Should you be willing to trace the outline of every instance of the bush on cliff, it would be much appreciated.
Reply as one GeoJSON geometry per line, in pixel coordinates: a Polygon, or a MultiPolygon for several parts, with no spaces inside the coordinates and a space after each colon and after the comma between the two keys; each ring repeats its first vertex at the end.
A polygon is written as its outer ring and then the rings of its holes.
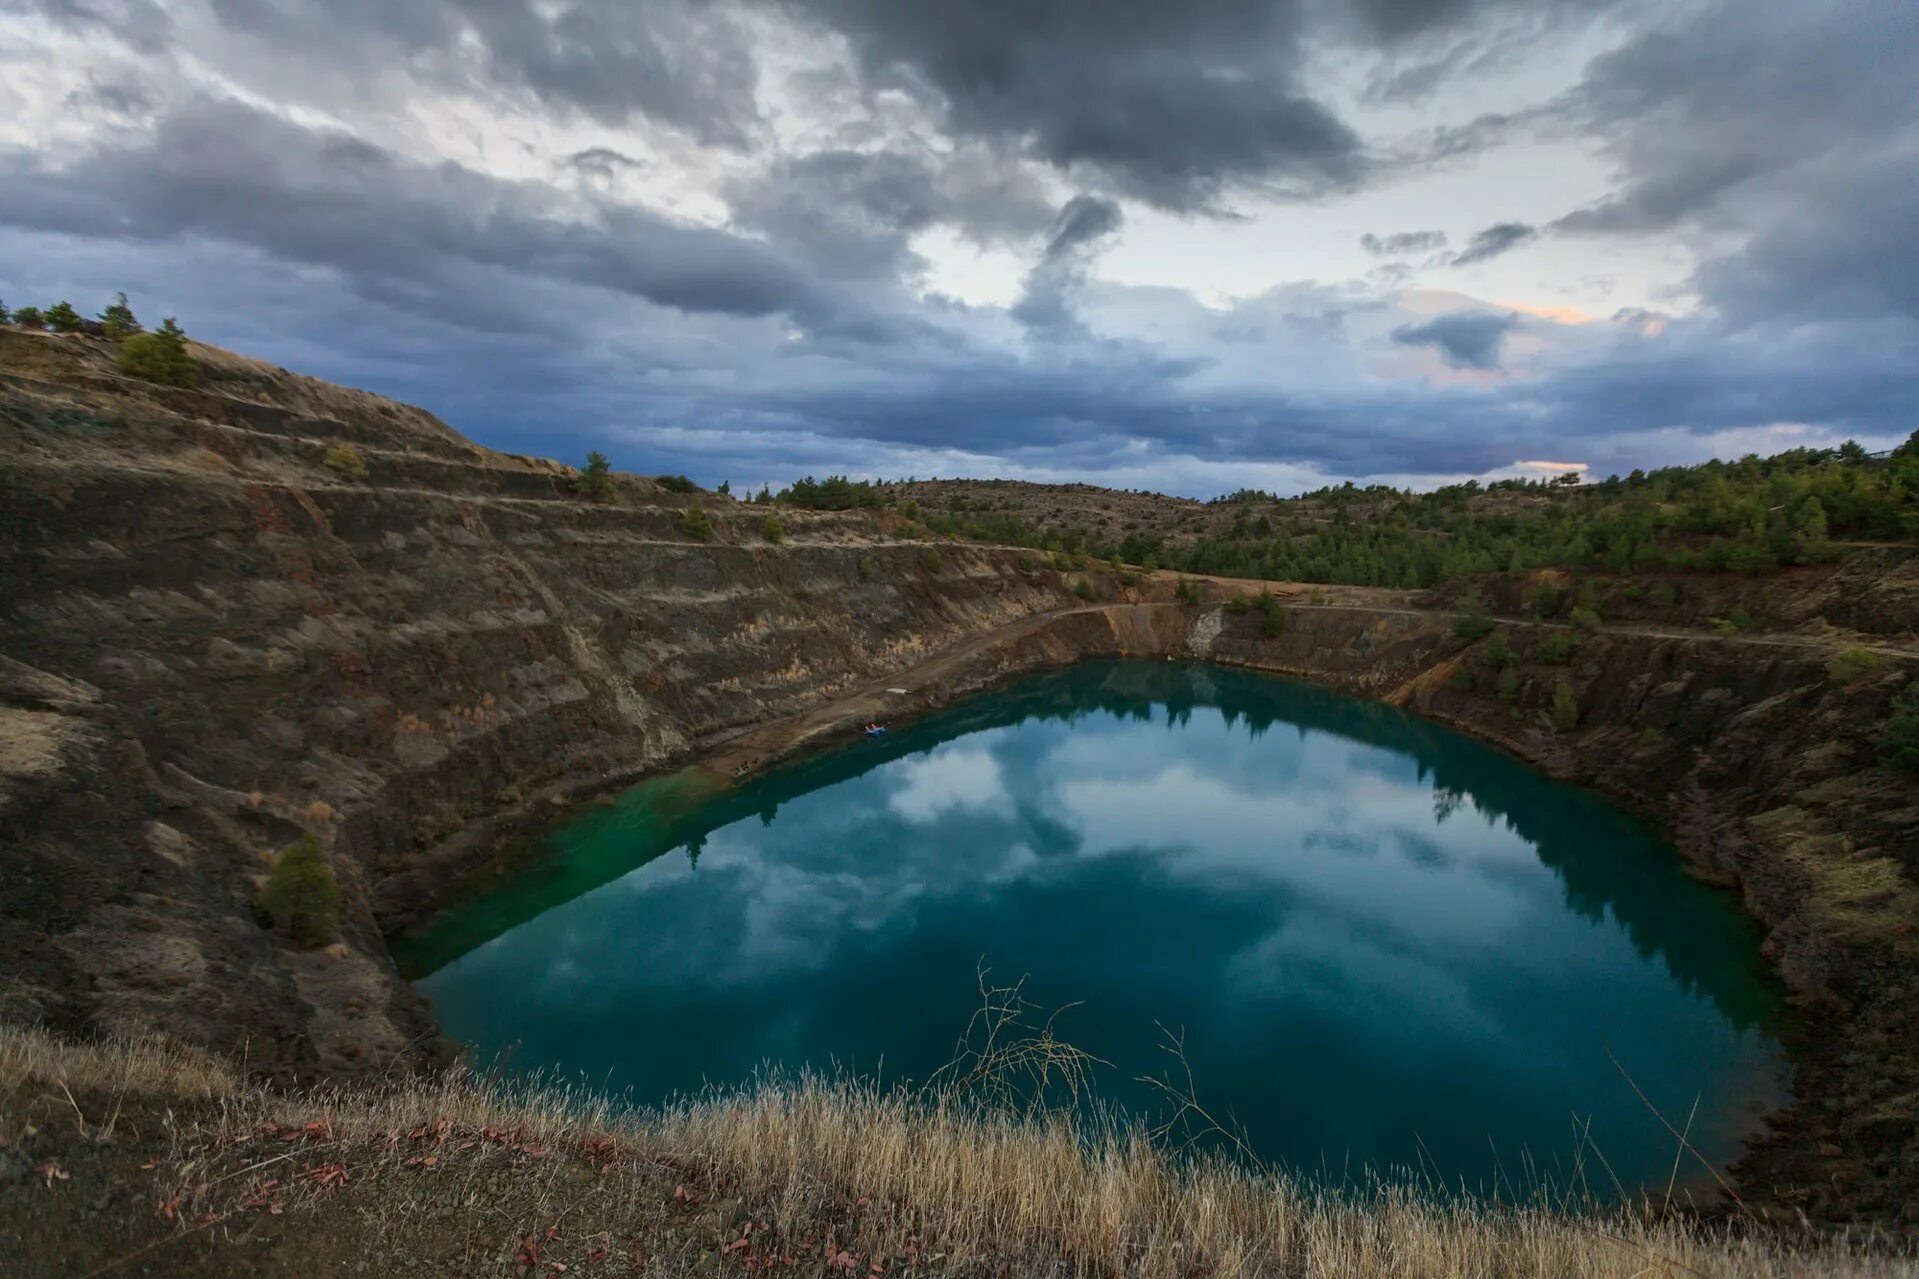
{"type": "Polygon", "coordinates": [[[45,321],[48,327],[59,333],[78,333],[84,328],[84,321],[75,308],[68,301],[61,301],[49,308],[45,314],[45,321]]]}
{"type": "Polygon", "coordinates": [[[344,478],[355,480],[364,479],[368,473],[364,458],[359,450],[350,445],[341,444],[330,447],[325,454],[324,463],[328,468],[344,478]]]}
{"type": "Polygon", "coordinates": [[[676,474],[672,475],[660,475],[655,477],[658,484],[669,492],[680,494],[690,494],[698,491],[698,485],[687,476],[676,474]]]}
{"type": "Polygon", "coordinates": [[[186,349],[185,334],[172,317],[167,317],[158,331],[129,335],[121,344],[117,362],[122,372],[130,376],[165,385],[188,387],[197,385],[200,370],[186,349]]]}
{"type": "Polygon", "coordinates": [[[1919,687],[1910,687],[1893,700],[1888,719],[1883,730],[1883,751],[1889,763],[1909,771],[1919,772],[1919,687]]]}
{"type": "Polygon", "coordinates": [[[1578,648],[1578,638],[1570,631],[1552,631],[1541,637],[1537,645],[1536,654],[1537,660],[1545,663],[1562,665],[1568,663],[1576,653],[1578,648]]]}
{"type": "Polygon", "coordinates": [[[120,291],[112,303],[101,313],[99,320],[105,336],[117,342],[142,332],[142,327],[132,311],[126,294],[120,291]]]}
{"type": "Polygon", "coordinates": [[[15,326],[32,331],[41,331],[44,327],[44,314],[38,307],[24,306],[13,311],[10,322],[15,326]]]}
{"type": "Polygon", "coordinates": [[[319,843],[310,833],[283,849],[256,901],[257,910],[272,926],[300,945],[315,948],[332,940],[338,923],[340,896],[338,885],[319,843]]]}
{"type": "Polygon", "coordinates": [[[782,542],[784,533],[784,526],[777,516],[769,515],[764,521],[762,527],[762,534],[767,543],[778,544],[782,542]]]}
{"type": "Polygon", "coordinates": [[[1569,684],[1563,678],[1555,688],[1550,705],[1549,716],[1551,724],[1555,731],[1562,733],[1570,732],[1578,725],[1579,711],[1576,699],[1569,684]]]}
{"type": "Polygon", "coordinates": [[[1868,649],[1856,647],[1842,651],[1828,663],[1828,673],[1837,682],[1850,684],[1876,669],[1879,664],[1879,656],[1868,649]]]}
{"type": "Polygon", "coordinates": [[[1259,606],[1262,614],[1261,629],[1262,636],[1269,638],[1282,634],[1285,626],[1285,615],[1277,597],[1269,592],[1262,592],[1259,598],[1259,606]]]}
{"type": "Polygon", "coordinates": [[[605,501],[613,496],[610,461],[604,454],[596,450],[588,453],[585,467],[573,483],[576,492],[595,501],[605,501]]]}
{"type": "Polygon", "coordinates": [[[686,536],[701,542],[710,540],[712,533],[712,527],[706,512],[698,506],[689,506],[682,511],[677,523],[678,530],[686,536]]]}

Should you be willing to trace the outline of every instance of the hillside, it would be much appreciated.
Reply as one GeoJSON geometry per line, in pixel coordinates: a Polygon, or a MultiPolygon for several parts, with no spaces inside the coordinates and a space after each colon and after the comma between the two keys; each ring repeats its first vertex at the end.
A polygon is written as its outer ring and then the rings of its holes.
{"type": "MultiPolygon", "coordinates": [[[[226,1162],[207,1235],[288,1241],[267,1273],[295,1273],[305,1238],[334,1240],[332,1258],[371,1222],[425,1240],[422,1268],[463,1256],[511,1273],[521,1236],[596,1181],[586,1146],[548,1164],[485,1135],[550,1123],[568,1141],[607,1134],[573,1109],[514,1111],[498,1096],[356,1082],[340,1098],[260,1085],[393,1080],[448,1062],[420,996],[398,977],[385,939],[426,917],[471,877],[512,865],[518,836],[643,775],[699,764],[716,785],[795,752],[842,739],[874,716],[904,717],[1024,672],[1100,654],[1221,662],[1293,674],[1473,732],[1555,776],[1593,786],[1659,825],[1701,877],[1736,888],[1800,1010],[1793,1102],[1735,1171],[1733,1186],[1754,1218],[1910,1234],[1919,1228],[1919,775],[1901,766],[1899,725],[1919,731],[1919,563],[1899,539],[1745,571],[1651,564],[1482,572],[1433,588],[1270,582],[1119,568],[1066,549],[964,544],[944,537],[932,490],[839,510],[760,504],[617,474],[597,500],[577,472],[472,444],[423,411],[206,348],[192,348],[204,376],[195,390],[130,381],[102,339],[0,330],[0,1220],[22,1196],[64,1194],[54,1174],[25,1175],[50,1161],[93,1187],[66,1200],[33,1199],[35,1220],[92,1237],[49,1204],[115,1204],[100,1238],[127,1249],[202,1219],[154,1223],[142,1161],[191,1192],[202,1160],[270,1158],[259,1131],[291,1136],[301,1167],[322,1169],[282,1204],[271,1194],[220,1198],[256,1179],[251,1164],[226,1162]],[[310,835],[342,893],[336,934],[314,949],[261,918],[255,901],[282,849],[310,835]],[[406,1179],[444,1161],[530,1196],[510,1222],[406,1179]],[[178,1109],[177,1145],[96,1143],[100,1115],[124,1104],[140,1143],[178,1109]],[[83,1117],[77,1131],[48,1119],[62,1085],[83,1117]],[[142,1045],[136,1052],[72,1047],[105,1034],[142,1045]],[[370,1184],[413,1206],[388,1222],[370,1184]]],[[[947,1270],[994,1273],[999,1263],[1148,1271],[1189,1243],[1217,1202],[1148,1159],[1123,1193],[1156,1203],[1149,1249],[1119,1220],[1054,1220],[1107,1165],[1045,1165],[1067,1180],[1006,1188],[1007,1202],[971,1217],[927,1151],[1005,1149],[994,1130],[952,1129],[947,1113],[845,1117],[809,1108],[809,1159],[772,1170],[751,1148],[686,1152],[684,1127],[623,1128],[615,1139],[670,1224],[677,1186],[724,1206],[696,1235],[673,1235],[717,1271],[735,1253],[713,1232],[778,1218],[787,1241],[820,1240],[863,1195],[884,1205],[876,1231],[960,1238],[947,1270]],[[891,1151],[884,1166],[860,1161],[858,1134],[891,1151]]],[[[1218,1271],[1258,1270],[1259,1231],[1293,1232],[1285,1273],[1633,1273],[1650,1247],[1713,1273],[1777,1273],[1778,1256],[1707,1234],[1639,1236],[1616,1256],[1585,1225],[1452,1218],[1397,1200],[1352,1212],[1265,1206],[1218,1229],[1201,1250],[1218,1271]]],[[[1125,521],[1239,521],[1236,507],[1069,489],[1063,498],[1125,521]]],[[[1039,490],[943,481],[948,499],[1038,501],[1039,490]]],[[[1894,1273],[1895,1262],[1790,1261],[1805,1274],[1894,1273]]],[[[721,1129],[786,1101],[763,1095],[713,1112],[721,1129]]],[[[1720,534],[1663,530],[1658,539],[1700,549],[1720,534]]],[[[879,1233],[859,1234],[862,1265],[880,1251],[879,1233]]],[[[1603,498],[1520,492],[1527,503],[1603,498]]]]}

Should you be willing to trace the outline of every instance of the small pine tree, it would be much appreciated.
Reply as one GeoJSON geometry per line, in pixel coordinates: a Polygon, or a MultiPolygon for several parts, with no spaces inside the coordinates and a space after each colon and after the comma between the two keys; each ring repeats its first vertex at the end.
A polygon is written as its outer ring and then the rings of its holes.
{"type": "Polygon", "coordinates": [[[783,524],[777,516],[768,515],[762,525],[762,533],[766,541],[773,544],[782,543],[784,531],[783,524]]]}
{"type": "Polygon", "coordinates": [[[101,314],[99,319],[107,337],[117,341],[141,332],[142,328],[130,307],[126,292],[118,292],[113,302],[101,314]]]}
{"type": "Polygon", "coordinates": [[[11,313],[5,305],[3,300],[0,300],[0,325],[11,323],[11,313]]]}
{"type": "Polygon", "coordinates": [[[1518,657],[1504,632],[1494,630],[1488,636],[1482,649],[1482,657],[1491,665],[1501,668],[1510,668],[1516,665],[1518,657]]]}
{"type": "Polygon", "coordinates": [[[84,327],[84,321],[75,308],[68,302],[63,300],[48,309],[45,315],[45,322],[53,331],[61,333],[79,333],[84,327]]]}
{"type": "Polygon", "coordinates": [[[1883,729],[1882,745],[1885,757],[1893,766],[1919,773],[1919,688],[1909,688],[1892,700],[1889,716],[1883,729]]]}
{"type": "Polygon", "coordinates": [[[1516,700],[1520,687],[1521,677],[1517,666],[1508,665],[1501,668],[1496,681],[1497,695],[1503,700],[1510,702],[1516,700]]]}
{"type": "Polygon", "coordinates": [[[1551,701],[1549,715],[1552,726],[1557,732],[1564,733],[1570,732],[1577,726],[1579,719],[1578,704],[1569,684],[1563,679],[1556,685],[1551,701]]]}
{"type": "Polygon", "coordinates": [[[200,370],[187,350],[185,335],[172,317],[167,317],[158,331],[133,334],[122,341],[117,362],[121,370],[131,376],[162,384],[189,387],[197,384],[200,370]]]}
{"type": "Polygon", "coordinates": [[[1856,647],[1842,651],[1828,663],[1828,674],[1836,681],[1842,683],[1852,683],[1877,668],[1879,664],[1879,655],[1868,649],[1856,647]]]}
{"type": "Polygon", "coordinates": [[[15,326],[34,331],[38,331],[44,328],[44,315],[39,308],[31,306],[20,307],[12,313],[12,322],[15,326]]]}
{"type": "Polygon", "coordinates": [[[335,877],[317,840],[309,833],[283,849],[255,903],[270,924],[290,937],[297,944],[313,948],[331,941],[338,923],[340,893],[335,877]]]}
{"type": "Polygon", "coordinates": [[[701,542],[711,540],[712,528],[706,512],[700,506],[688,506],[682,512],[677,523],[678,528],[684,535],[701,542]]]}
{"type": "Polygon", "coordinates": [[[722,496],[730,496],[731,492],[730,481],[723,480],[717,487],[716,492],[722,496]]]}
{"type": "Polygon", "coordinates": [[[1277,597],[1267,590],[1260,595],[1259,606],[1262,612],[1261,631],[1262,636],[1270,638],[1282,634],[1285,626],[1285,615],[1277,597]]]}
{"type": "Polygon", "coordinates": [[[1601,623],[1601,618],[1596,608],[1588,604],[1581,604],[1574,607],[1568,615],[1568,619],[1574,627],[1587,632],[1597,632],[1601,623]]]}
{"type": "Polygon", "coordinates": [[[601,452],[595,450],[588,453],[585,467],[573,483],[576,491],[594,501],[604,501],[610,499],[614,492],[609,459],[601,452]]]}

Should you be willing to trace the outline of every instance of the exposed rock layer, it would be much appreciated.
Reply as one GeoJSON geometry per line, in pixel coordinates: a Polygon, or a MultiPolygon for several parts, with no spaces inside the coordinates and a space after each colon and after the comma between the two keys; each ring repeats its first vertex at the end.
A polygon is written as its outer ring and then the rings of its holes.
{"type": "MultiPolygon", "coordinates": [[[[561,466],[480,450],[423,412],[206,350],[207,387],[174,391],[121,380],[92,340],[0,331],[0,965],[8,1012],[73,1029],[163,1029],[282,1073],[342,1074],[421,1062],[444,1050],[423,1007],[394,971],[383,941],[497,852],[506,833],[550,821],[557,804],[702,757],[728,774],[820,741],[865,716],[933,705],[1019,672],[1096,655],[1180,656],[1284,671],[1415,709],[1488,738],[1557,775],[1598,786],[1667,827],[1700,874],[1737,887],[1770,932],[1768,952],[1809,1012],[1797,1111],[1744,1171],[1751,1195],[1826,1217],[1893,1218],[1918,1211],[1918,944],[1919,790],[1876,764],[1875,728],[1906,672],[1900,659],[1849,685],[1826,675],[1827,644],[1625,632],[1589,636],[1569,667],[1534,661],[1538,627],[1508,626],[1525,678],[1510,701],[1440,613],[1380,593],[1336,592],[1346,605],[1291,604],[1283,635],[1262,638],[1257,614],[1170,602],[1171,581],[1148,578],[1089,608],[1063,577],[1017,552],[901,541],[879,515],[782,512],[784,537],[768,540],[763,510],[627,478],[609,503],[582,501],[561,466]],[[289,947],[255,922],[251,903],[272,851],[304,829],[320,835],[346,891],[341,943],[317,953],[289,947]],[[1553,733],[1543,710],[1562,676],[1579,699],[1581,728],[1553,733]],[[700,541],[681,517],[689,503],[704,509],[714,532],[700,541]],[[360,453],[363,477],[326,459],[344,443],[360,453]]],[[[1901,629],[1896,589],[1867,611],[1881,636],[1901,629]]],[[[1872,571],[1910,587],[1898,563],[1872,571]]]]}

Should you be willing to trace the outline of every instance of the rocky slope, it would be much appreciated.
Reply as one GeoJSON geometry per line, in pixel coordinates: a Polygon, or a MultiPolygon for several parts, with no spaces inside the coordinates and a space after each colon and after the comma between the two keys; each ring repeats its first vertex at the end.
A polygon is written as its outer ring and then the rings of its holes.
{"type": "Polygon", "coordinates": [[[567,467],[478,449],[423,412],[198,347],[208,379],[192,392],[120,379],[100,341],[0,330],[0,815],[7,841],[0,874],[0,962],[8,1013],[70,1027],[165,1028],[272,1069],[321,1074],[381,1069],[433,1043],[432,1026],[387,959],[381,935],[424,907],[478,849],[488,821],[683,760],[744,727],[779,718],[843,686],[1066,600],[1054,574],[1023,574],[1009,552],[895,542],[874,517],[786,512],[778,545],[764,537],[764,513],[715,495],[677,496],[650,480],[624,478],[606,504],[574,496],[567,467]],[[343,943],[320,953],[281,946],[255,923],[250,904],[272,851],[305,829],[322,837],[345,889],[343,943]],[[343,443],[358,451],[367,475],[345,479],[325,458],[343,443]],[[708,512],[710,541],[681,530],[689,502],[708,512]]]}
{"type": "Polygon", "coordinates": [[[1093,655],[1179,656],[1286,671],[1408,707],[1490,739],[1556,774],[1597,786],[1664,825],[1702,875],[1737,887],[1771,933],[1767,948],[1806,1011],[1795,1108],[1743,1171],[1744,1194],[1790,1213],[1913,1224],[1919,1211],[1919,784],[1880,765],[1876,732],[1911,673],[1913,565],[1883,558],[1817,579],[1856,582],[1871,597],[1848,617],[1808,616],[1794,635],[1725,635],[1624,624],[1586,638],[1569,665],[1542,660],[1543,624],[1504,623],[1523,679],[1502,699],[1484,653],[1453,634],[1444,602],[1356,589],[1293,592],[1280,636],[1219,603],[1248,584],[1206,583],[1210,602],[1176,602],[1168,575],[1058,574],[1013,551],[896,540],[890,515],[783,512],[784,539],[765,538],[765,510],[623,477],[611,502],[581,500],[563,466],[480,450],[425,413],[201,348],[209,380],[191,393],[122,381],[94,341],[0,331],[0,951],[6,1016],[68,1028],[162,1029],[275,1072],[339,1075],[431,1060],[438,1036],[387,958],[383,936],[424,914],[450,885],[570,799],[697,758],[726,777],[839,734],[865,717],[905,715],[1023,671],[1093,655]],[[319,953],[290,949],[257,925],[250,904],[271,852],[304,829],[320,836],[347,891],[342,942],[319,953]],[[1827,672],[1847,625],[1873,632],[1883,663],[1849,681],[1827,672]],[[1578,699],[1579,728],[1553,732],[1544,711],[1562,677],[1578,699]],[[345,443],[362,455],[364,479],[326,462],[345,443]],[[689,502],[707,512],[710,541],[686,531],[689,502]]]}

